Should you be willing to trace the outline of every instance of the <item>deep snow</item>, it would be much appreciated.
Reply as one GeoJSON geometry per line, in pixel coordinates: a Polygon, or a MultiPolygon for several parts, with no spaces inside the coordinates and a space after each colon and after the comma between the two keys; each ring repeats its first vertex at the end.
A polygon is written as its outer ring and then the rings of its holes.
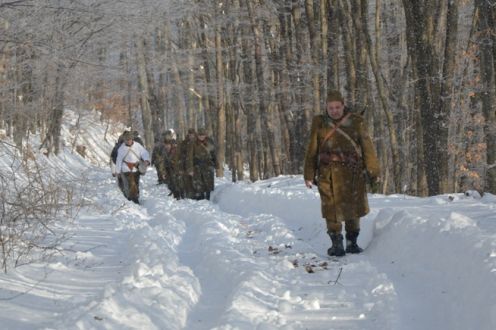
{"type": "MultiPolygon", "coordinates": [[[[164,185],[156,186],[156,173],[151,169],[142,179],[141,205],[126,201],[118,190],[105,164],[117,132],[107,142],[101,142],[105,126],[97,124],[96,113],[85,114],[90,124],[78,133],[78,139],[88,147],[88,157],[84,159],[66,148],[60,156],[43,159],[68,178],[83,177],[87,180],[85,206],[74,223],[60,224],[58,230],[71,236],[63,244],[64,250],[50,260],[20,267],[0,276],[0,324],[2,329],[401,329],[469,329],[488,330],[496,328],[496,196],[488,194],[481,198],[475,194],[454,194],[423,198],[400,195],[369,195],[372,212],[363,219],[359,244],[366,249],[363,254],[330,260],[325,253],[330,244],[320,212],[318,193],[305,187],[301,176],[283,176],[254,183],[231,183],[226,179],[218,179],[211,201],[173,200],[164,185]]],[[[76,136],[73,130],[64,130],[68,147],[76,136]]],[[[66,116],[67,125],[75,122],[75,115],[69,112],[66,116]]],[[[7,153],[2,153],[0,160],[6,162],[7,153]]]]}

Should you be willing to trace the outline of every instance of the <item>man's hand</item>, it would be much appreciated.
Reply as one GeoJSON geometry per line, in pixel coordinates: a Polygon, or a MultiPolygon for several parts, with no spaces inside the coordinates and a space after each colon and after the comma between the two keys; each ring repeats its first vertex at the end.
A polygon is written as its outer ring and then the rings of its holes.
{"type": "Polygon", "coordinates": [[[370,178],[370,183],[369,181],[370,188],[372,193],[379,193],[380,188],[381,184],[382,181],[380,177],[373,177],[375,178],[370,178]]]}
{"type": "Polygon", "coordinates": [[[305,180],[305,184],[307,188],[312,189],[313,184],[312,180],[305,180]]]}

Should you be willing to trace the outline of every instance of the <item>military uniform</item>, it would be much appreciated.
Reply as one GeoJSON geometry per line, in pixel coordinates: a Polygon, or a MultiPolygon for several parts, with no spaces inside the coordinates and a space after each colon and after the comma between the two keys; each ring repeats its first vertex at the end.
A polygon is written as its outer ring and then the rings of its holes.
{"type": "Polygon", "coordinates": [[[380,168],[373,144],[368,132],[366,124],[362,116],[350,113],[346,108],[342,118],[336,120],[332,119],[327,113],[314,117],[309,140],[305,156],[304,177],[306,181],[317,180],[321,201],[321,207],[322,217],[326,219],[327,228],[334,245],[335,240],[342,240],[342,222],[345,222],[345,226],[347,242],[354,241],[355,248],[360,249],[355,243],[360,229],[360,218],[369,212],[366,187],[366,175],[374,180],[380,176],[380,168]],[[328,135],[332,131],[332,135],[328,135]]]}
{"type": "Polygon", "coordinates": [[[163,161],[165,181],[169,189],[175,198],[178,199],[181,197],[180,192],[180,177],[178,173],[177,158],[177,147],[175,141],[171,139],[163,141],[166,146],[164,149],[164,157],[163,161]]]}
{"type": "Polygon", "coordinates": [[[156,167],[157,174],[158,184],[164,184],[165,182],[165,168],[164,166],[165,162],[164,158],[166,152],[163,144],[161,141],[155,145],[152,152],[151,164],[156,167]]]}
{"type": "Polygon", "coordinates": [[[201,141],[199,137],[194,143],[189,151],[187,166],[188,173],[193,173],[193,186],[195,193],[197,199],[210,199],[210,192],[214,190],[214,174],[216,158],[215,147],[212,140],[206,136],[206,132],[203,130],[199,130],[197,135],[205,135],[205,138],[201,141]]]}
{"type": "MultiPolygon", "coordinates": [[[[131,145],[124,143],[121,144],[117,152],[116,165],[116,174],[119,175],[122,182],[123,192],[126,198],[136,203],[139,203],[139,180],[140,174],[138,170],[138,163],[140,159],[148,163],[150,162],[148,151],[139,143],[133,141],[131,145]]],[[[132,140],[132,136],[131,133],[126,133],[124,137],[124,141],[132,140]]]]}
{"type": "Polygon", "coordinates": [[[365,169],[370,177],[378,177],[380,173],[379,165],[372,142],[368,134],[366,126],[362,117],[353,113],[340,125],[340,129],[353,139],[360,150],[356,150],[352,143],[340,133],[336,131],[321,147],[321,142],[336,122],[326,115],[319,115],[313,118],[310,140],[306,152],[304,174],[305,180],[317,179],[322,202],[322,215],[332,227],[328,229],[340,230],[339,224],[344,221],[361,217],[369,213],[369,208],[366,193],[365,169]],[[329,154],[330,162],[324,164],[320,159],[325,154],[329,154]]]}
{"type": "Polygon", "coordinates": [[[178,189],[180,197],[178,198],[194,198],[195,192],[193,185],[192,177],[187,170],[187,159],[193,144],[196,138],[196,131],[193,129],[189,129],[186,138],[180,142],[177,148],[176,155],[176,160],[177,170],[176,170],[178,189]],[[190,139],[190,135],[192,136],[190,139]]]}

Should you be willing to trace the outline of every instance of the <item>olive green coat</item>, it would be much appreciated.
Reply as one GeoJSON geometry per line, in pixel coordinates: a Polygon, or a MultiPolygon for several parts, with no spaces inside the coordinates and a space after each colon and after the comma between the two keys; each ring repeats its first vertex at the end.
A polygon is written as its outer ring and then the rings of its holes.
{"type": "Polygon", "coordinates": [[[194,197],[194,190],[192,180],[192,178],[189,174],[187,168],[187,159],[194,142],[187,138],[181,142],[177,147],[176,154],[176,173],[178,176],[178,189],[180,193],[181,198],[190,198],[194,197]]]}
{"type": "Polygon", "coordinates": [[[159,182],[164,182],[166,179],[166,174],[165,163],[166,153],[165,147],[162,142],[154,146],[152,153],[151,161],[151,165],[155,166],[157,171],[157,174],[159,182]]]}
{"type": "Polygon", "coordinates": [[[366,192],[366,174],[371,178],[377,178],[380,174],[380,167],[372,141],[368,133],[366,124],[360,115],[352,114],[341,124],[340,129],[348,135],[355,143],[359,150],[342,134],[338,130],[321,146],[325,136],[332,130],[332,126],[340,121],[334,121],[326,114],[314,117],[305,156],[304,173],[304,180],[317,180],[321,200],[322,216],[331,221],[344,221],[361,217],[367,214],[369,210],[366,192]],[[321,163],[319,159],[319,153],[324,151],[339,155],[345,155],[358,161],[353,162],[345,161],[332,161],[327,165],[321,163]]]}
{"type": "Polygon", "coordinates": [[[209,192],[214,190],[214,180],[215,172],[214,174],[216,160],[215,147],[211,139],[208,138],[203,142],[198,139],[192,146],[189,152],[187,163],[188,172],[193,172],[193,185],[196,193],[200,193],[209,192]]]}

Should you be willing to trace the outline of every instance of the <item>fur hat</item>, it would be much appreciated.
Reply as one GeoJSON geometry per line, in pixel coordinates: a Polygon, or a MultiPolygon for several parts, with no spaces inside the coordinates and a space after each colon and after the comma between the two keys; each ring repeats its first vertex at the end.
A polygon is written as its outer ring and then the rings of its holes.
{"type": "Polygon", "coordinates": [[[199,128],[197,134],[200,135],[207,135],[207,130],[204,128],[199,128]]]}
{"type": "Polygon", "coordinates": [[[173,134],[169,131],[167,131],[163,134],[162,139],[163,137],[163,142],[167,144],[172,142],[174,139],[173,134]]]}
{"type": "Polygon", "coordinates": [[[344,99],[341,93],[337,90],[332,90],[328,92],[326,100],[328,102],[338,101],[344,104],[344,99]]]}
{"type": "Polygon", "coordinates": [[[196,134],[196,132],[194,128],[189,128],[188,130],[188,134],[196,134]]]}
{"type": "Polygon", "coordinates": [[[134,134],[130,131],[125,131],[122,135],[122,140],[125,141],[134,139],[134,134]]]}

